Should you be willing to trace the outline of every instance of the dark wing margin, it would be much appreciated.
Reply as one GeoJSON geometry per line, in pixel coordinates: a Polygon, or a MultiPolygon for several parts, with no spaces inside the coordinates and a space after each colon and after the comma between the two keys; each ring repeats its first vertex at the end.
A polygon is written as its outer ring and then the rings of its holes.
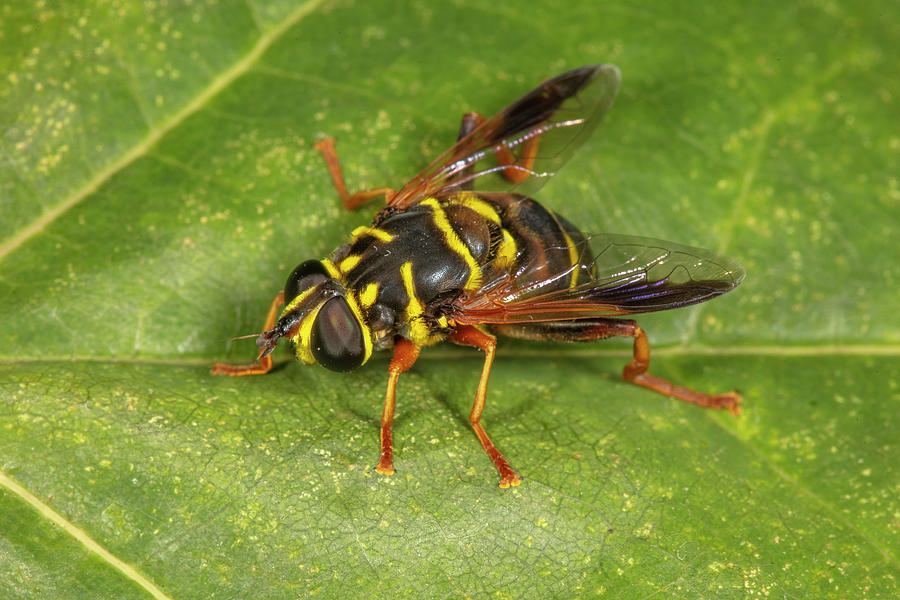
{"type": "Polygon", "coordinates": [[[442,154],[398,191],[387,206],[406,208],[430,197],[449,195],[460,189],[463,185],[479,179],[479,191],[516,191],[527,195],[533,193],[555,174],[590,135],[612,105],[622,76],[616,65],[598,64],[571,70],[548,80],[484,122],[442,154]],[[508,148],[517,157],[526,141],[536,136],[541,136],[537,155],[529,171],[529,177],[522,183],[515,185],[498,177],[503,167],[495,162],[482,163],[508,148]],[[497,177],[483,178],[493,173],[497,177]],[[483,184],[484,178],[492,181],[483,184]]]}
{"type": "Polygon", "coordinates": [[[521,133],[550,120],[559,109],[565,100],[573,97],[589,83],[603,67],[598,65],[575,69],[564,73],[539,86],[516,101],[498,114],[498,123],[487,133],[491,134],[486,143],[493,144],[521,133]]]}
{"type": "Polygon", "coordinates": [[[733,260],[710,251],[649,238],[611,234],[589,237],[584,243],[601,249],[593,257],[591,280],[572,286],[566,285],[571,279],[573,269],[538,280],[530,275],[539,266],[527,263],[518,266],[512,273],[504,274],[459,299],[448,318],[460,324],[514,323],[560,321],[596,317],[613,317],[666,310],[701,303],[719,296],[735,288],[744,278],[744,269],[733,260]]]}

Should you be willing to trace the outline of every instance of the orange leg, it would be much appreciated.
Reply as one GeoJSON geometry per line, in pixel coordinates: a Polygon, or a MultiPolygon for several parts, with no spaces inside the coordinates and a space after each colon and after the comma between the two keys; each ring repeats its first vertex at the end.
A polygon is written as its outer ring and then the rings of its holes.
{"type": "MultiPolygon", "coordinates": [[[[502,170],[504,177],[513,183],[520,183],[529,177],[537,151],[541,134],[537,134],[525,141],[522,145],[522,150],[520,156],[516,157],[509,146],[504,144],[496,154],[499,164],[508,167],[502,170]]],[[[459,141],[474,130],[484,122],[485,118],[480,113],[467,113],[463,115],[461,127],[458,136],[459,141]]],[[[465,188],[471,188],[470,184],[465,188]]]]}
{"type": "Polygon", "coordinates": [[[393,466],[392,435],[392,425],[396,401],[396,386],[399,375],[412,367],[419,355],[420,348],[410,341],[399,337],[395,342],[393,358],[389,366],[389,379],[381,422],[381,455],[379,463],[375,470],[383,475],[391,475],[395,472],[393,466]]]}
{"type": "Polygon", "coordinates": [[[710,394],[675,385],[668,381],[647,373],[650,360],[649,342],[645,333],[634,320],[596,318],[576,320],[564,322],[549,322],[543,323],[495,325],[494,329],[498,334],[525,339],[565,342],[587,342],[617,336],[630,337],[634,339],[633,359],[623,370],[623,378],[627,381],[686,402],[708,408],[729,410],[733,415],[739,415],[741,396],[736,392],[721,394],[710,394]]]}
{"type": "Polygon", "coordinates": [[[369,200],[383,194],[388,204],[396,194],[395,190],[385,187],[362,191],[349,195],[344,181],[340,164],[335,147],[334,138],[327,138],[315,143],[314,148],[321,152],[325,160],[335,187],[344,206],[349,210],[354,210],[369,200]]]}
{"type": "Polygon", "coordinates": [[[646,334],[634,321],[625,321],[621,323],[630,325],[626,334],[634,338],[633,360],[623,369],[623,378],[635,384],[695,405],[719,410],[726,409],[736,416],[740,413],[741,396],[735,391],[722,394],[710,394],[675,385],[666,380],[647,373],[650,359],[649,343],[646,334]]]}
{"type": "Polygon", "coordinates": [[[479,348],[485,352],[485,360],[474,403],[470,416],[470,422],[479,440],[498,470],[501,477],[499,484],[502,488],[519,485],[521,480],[500,452],[494,446],[480,422],[485,403],[488,381],[496,347],[496,338],[471,326],[459,326],[449,337],[450,341],[459,344],[479,348]]]}
{"type": "MultiPolygon", "coordinates": [[[[267,373],[271,370],[273,362],[271,356],[266,356],[249,365],[230,365],[217,362],[211,370],[211,374],[236,376],[251,375],[258,375],[267,373]]],[[[279,310],[284,303],[284,293],[282,291],[275,297],[270,305],[262,331],[266,331],[273,328],[276,321],[277,315],[279,310]]]]}
{"type": "Polygon", "coordinates": [[[501,165],[510,165],[502,171],[504,175],[509,181],[517,184],[523,182],[530,176],[534,160],[537,155],[537,150],[540,138],[540,133],[526,140],[522,145],[522,150],[520,156],[516,157],[508,146],[504,144],[503,148],[497,153],[497,157],[501,165]]]}

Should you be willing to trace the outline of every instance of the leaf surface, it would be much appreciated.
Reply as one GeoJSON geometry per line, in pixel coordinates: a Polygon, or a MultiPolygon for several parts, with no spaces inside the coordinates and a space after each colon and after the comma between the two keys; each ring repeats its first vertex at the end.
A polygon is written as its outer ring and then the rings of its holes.
{"type": "Polygon", "coordinates": [[[900,478],[897,465],[900,264],[893,256],[900,218],[895,61],[898,49],[883,3],[682,5],[570,2],[563,11],[547,4],[521,12],[500,5],[366,2],[121,3],[77,9],[13,4],[0,9],[0,149],[0,448],[0,596],[77,598],[340,597],[499,597],[888,597],[897,593],[900,478]],[[293,364],[286,349],[267,377],[231,379],[207,375],[212,361],[251,359],[253,341],[228,338],[258,331],[268,303],[296,263],[327,254],[373,214],[342,212],[314,142],[335,135],[350,188],[398,187],[454,140],[462,112],[499,110],[545,77],[590,62],[613,62],[623,70],[622,91],[602,128],[538,198],[588,231],[642,235],[710,248],[741,261],[749,275],[737,290],[713,303],[639,319],[652,338],[655,374],[698,389],[743,391],[745,412],[738,419],[693,408],[620,382],[631,347],[623,342],[579,346],[502,342],[483,423],[525,481],[503,491],[466,420],[482,362],[472,351],[433,347],[400,382],[395,438],[397,473],[389,479],[374,474],[387,356],[348,376],[293,364]]]}

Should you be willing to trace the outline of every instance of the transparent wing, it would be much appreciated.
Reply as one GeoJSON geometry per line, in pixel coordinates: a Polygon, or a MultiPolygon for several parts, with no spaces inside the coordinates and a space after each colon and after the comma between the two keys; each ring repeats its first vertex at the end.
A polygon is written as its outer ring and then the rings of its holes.
{"type": "Polygon", "coordinates": [[[534,277],[542,266],[536,261],[521,263],[511,272],[500,274],[477,290],[462,297],[449,317],[461,324],[515,323],[569,320],[591,317],[610,317],[665,310],[704,302],[734,289],[744,278],[744,269],[733,260],[706,250],[649,238],[611,234],[587,236],[585,241],[575,244],[577,255],[594,256],[575,267],[544,277],[534,277]]]}
{"type": "Polygon", "coordinates": [[[527,195],[532,194],[557,172],[589,136],[612,105],[621,79],[620,71],[613,65],[600,64],[574,69],[545,82],[494,116],[486,120],[436,159],[425,169],[401,188],[387,205],[403,209],[430,197],[442,197],[470,186],[478,179],[478,191],[515,191],[527,195]],[[523,183],[513,184],[499,177],[505,166],[489,159],[509,151],[518,160],[530,139],[540,136],[532,165],[512,167],[529,175],[523,183]]]}

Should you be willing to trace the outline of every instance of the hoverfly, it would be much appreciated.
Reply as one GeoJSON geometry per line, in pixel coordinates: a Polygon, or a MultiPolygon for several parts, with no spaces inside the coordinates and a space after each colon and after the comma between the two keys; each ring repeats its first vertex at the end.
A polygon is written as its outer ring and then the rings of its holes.
{"type": "Polygon", "coordinates": [[[384,187],[348,195],[332,139],[317,143],[344,205],[349,209],[382,194],[387,201],[369,226],[360,227],[328,258],[303,262],[290,273],[283,291],[273,300],[257,343],[259,354],[256,363],[246,366],[216,364],[212,373],[236,376],[267,373],[272,367],[271,354],[280,338],[289,338],[299,361],[345,372],[364,365],[376,349],[394,348],[381,423],[381,454],[376,472],[393,474],[392,426],[398,377],[415,363],[421,348],[445,340],[480,349],[486,354],[470,418],[472,427],[500,474],[500,488],[520,484],[520,478],[490,440],[481,423],[497,335],[537,340],[583,342],[624,335],[634,339],[633,357],[622,373],[627,381],[702,407],[740,411],[738,393],[708,394],[681,387],[648,373],[649,347],[647,336],[635,321],[620,317],[692,305],[721,295],[738,286],[745,272],[736,262],[708,251],[647,238],[610,234],[587,236],[563,217],[541,206],[529,196],[558,170],[591,133],[614,102],[620,82],[619,69],[605,63],[571,70],[544,82],[490,119],[475,113],[464,114],[457,142],[399,190],[384,187]]]}

